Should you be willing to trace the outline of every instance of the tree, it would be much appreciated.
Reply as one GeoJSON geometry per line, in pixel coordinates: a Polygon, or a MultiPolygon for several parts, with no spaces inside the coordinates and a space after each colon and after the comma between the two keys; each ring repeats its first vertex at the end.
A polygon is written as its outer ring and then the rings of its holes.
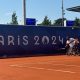
{"type": "Polygon", "coordinates": [[[15,12],[13,12],[12,17],[11,25],[12,24],[18,25],[16,24],[18,24],[17,17],[15,12]]]}
{"type": "Polygon", "coordinates": [[[74,26],[79,26],[80,24],[80,19],[76,17],[75,19],[74,26]]]}
{"type": "Polygon", "coordinates": [[[50,27],[51,23],[51,19],[50,21],[46,15],[45,17],[41,24],[39,25],[47,25],[45,26],[49,25],[50,27]]]}
{"type": "MultiPolygon", "coordinates": [[[[62,18],[60,18],[56,20],[55,21],[53,25],[56,26],[62,26],[62,18]]],[[[66,20],[66,18],[63,19],[66,20]]]]}

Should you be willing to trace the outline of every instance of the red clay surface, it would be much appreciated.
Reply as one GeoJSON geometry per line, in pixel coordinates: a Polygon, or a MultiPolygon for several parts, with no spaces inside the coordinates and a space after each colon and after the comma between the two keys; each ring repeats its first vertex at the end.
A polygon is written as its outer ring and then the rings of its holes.
{"type": "Polygon", "coordinates": [[[17,58],[1,59],[0,60],[0,80],[80,80],[80,56],[42,56],[38,57],[33,57],[17,58]]]}

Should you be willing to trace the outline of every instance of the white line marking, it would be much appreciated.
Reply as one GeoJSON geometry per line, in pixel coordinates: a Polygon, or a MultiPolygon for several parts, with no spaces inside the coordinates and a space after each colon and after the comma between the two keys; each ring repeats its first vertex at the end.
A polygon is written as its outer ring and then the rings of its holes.
{"type": "Polygon", "coordinates": [[[27,68],[39,70],[43,70],[52,71],[60,72],[73,74],[77,72],[67,71],[63,70],[51,69],[47,68],[49,69],[43,68],[39,67],[41,68],[37,67],[34,67],[26,66],[14,65],[10,65],[10,67],[14,67],[27,68]]]}
{"type": "Polygon", "coordinates": [[[37,70],[41,69],[51,71],[62,72],[67,73],[71,73],[72,74],[77,72],[67,71],[63,70],[51,69],[42,68],[34,67],[29,67],[27,68],[39,69],[37,70]]]}
{"type": "MultiPolygon", "coordinates": [[[[64,64],[58,64],[47,62],[41,62],[37,63],[27,63],[19,64],[24,66],[27,65],[25,66],[30,65],[32,65],[43,64],[41,65],[45,64],[43,65],[47,64],[46,65],[50,64],[54,66],[67,66],[72,67],[76,67],[80,68],[80,66],[76,65],[64,64]]],[[[12,66],[17,66],[15,65],[9,65],[12,66]]]]}
{"type": "Polygon", "coordinates": [[[54,70],[56,71],[68,73],[77,73],[75,72],[69,71],[61,70],[54,70]]]}

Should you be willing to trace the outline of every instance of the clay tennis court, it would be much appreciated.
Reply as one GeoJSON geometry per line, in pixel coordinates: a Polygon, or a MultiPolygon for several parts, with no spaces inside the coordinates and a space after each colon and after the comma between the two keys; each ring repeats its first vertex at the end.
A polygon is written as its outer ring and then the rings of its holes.
{"type": "Polygon", "coordinates": [[[60,56],[44,56],[32,57],[16,58],[12,58],[0,59],[0,80],[80,80],[80,56],[69,56],[64,55],[60,56]]]}

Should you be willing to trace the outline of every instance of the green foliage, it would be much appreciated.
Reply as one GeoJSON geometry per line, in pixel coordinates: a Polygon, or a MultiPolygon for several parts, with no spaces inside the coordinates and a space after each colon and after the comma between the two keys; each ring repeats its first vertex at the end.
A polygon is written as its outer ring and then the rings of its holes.
{"type": "MultiPolygon", "coordinates": [[[[56,26],[62,26],[62,18],[60,18],[56,20],[55,21],[53,25],[56,26]]],[[[66,18],[63,19],[66,20],[66,18]]]]}
{"type": "Polygon", "coordinates": [[[80,24],[80,19],[76,17],[75,20],[74,26],[79,26],[80,24]]]}
{"type": "MultiPolygon", "coordinates": [[[[49,20],[47,16],[45,16],[44,19],[41,24],[37,24],[39,25],[52,26],[62,26],[62,18],[56,19],[52,25],[50,18],[49,20]]],[[[80,19],[79,18],[75,18],[73,28],[80,28],[80,19]]],[[[67,20],[65,17],[64,20],[67,20]]]]}
{"type": "Polygon", "coordinates": [[[50,26],[51,24],[51,19],[50,21],[46,15],[45,17],[41,24],[39,25],[45,25],[46,27],[46,25],[50,26]]]}
{"type": "Polygon", "coordinates": [[[15,12],[13,12],[12,17],[11,25],[12,24],[17,25],[18,24],[17,17],[15,12]]]}

